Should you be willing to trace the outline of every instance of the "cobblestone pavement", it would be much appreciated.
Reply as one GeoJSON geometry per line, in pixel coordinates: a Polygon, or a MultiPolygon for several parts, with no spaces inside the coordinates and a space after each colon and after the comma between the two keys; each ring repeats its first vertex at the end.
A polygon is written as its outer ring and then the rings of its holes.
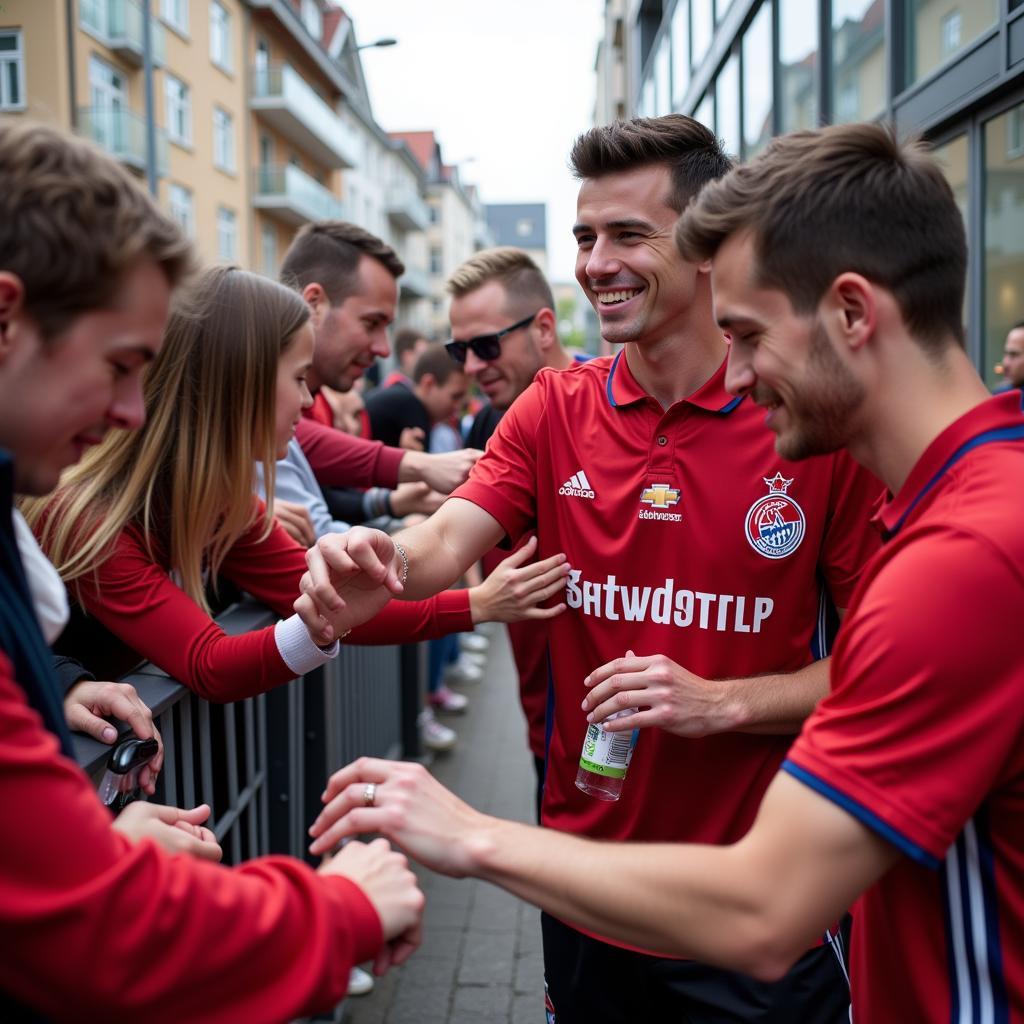
{"type": "MultiPolygon", "coordinates": [[[[347,1000],[344,1024],[544,1024],[543,991],[539,911],[486,882],[446,879],[417,869],[427,900],[424,943],[408,963],[380,979],[371,995],[347,1000]]],[[[463,688],[471,702],[465,715],[443,717],[459,734],[459,744],[452,752],[437,756],[431,769],[439,779],[474,806],[500,816],[527,821],[533,820],[534,777],[518,695],[517,679],[504,629],[492,638],[485,678],[482,684],[463,688]]]]}

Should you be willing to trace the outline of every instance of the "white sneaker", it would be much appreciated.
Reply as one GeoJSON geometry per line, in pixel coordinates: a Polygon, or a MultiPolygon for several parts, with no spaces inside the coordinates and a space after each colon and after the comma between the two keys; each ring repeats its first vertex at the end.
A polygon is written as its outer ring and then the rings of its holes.
{"type": "Polygon", "coordinates": [[[373,990],[374,986],[374,978],[370,973],[359,967],[353,967],[350,973],[350,977],[347,995],[352,996],[359,996],[367,994],[373,990]]]}
{"type": "Polygon", "coordinates": [[[480,683],[484,675],[482,668],[478,665],[474,664],[462,655],[457,661],[447,666],[443,672],[443,679],[445,684],[455,683],[465,685],[471,685],[480,683]]]}
{"type": "Polygon", "coordinates": [[[432,708],[427,707],[419,715],[417,721],[419,727],[421,742],[425,748],[437,752],[442,752],[450,750],[455,746],[458,737],[455,731],[437,721],[432,708]]]}
{"type": "Polygon", "coordinates": [[[460,634],[459,643],[463,651],[474,653],[487,653],[490,643],[487,637],[474,632],[460,634]]]}
{"type": "Polygon", "coordinates": [[[453,691],[446,686],[442,685],[434,692],[428,695],[429,704],[437,711],[452,713],[459,713],[464,712],[468,704],[468,698],[464,695],[453,691]]]}

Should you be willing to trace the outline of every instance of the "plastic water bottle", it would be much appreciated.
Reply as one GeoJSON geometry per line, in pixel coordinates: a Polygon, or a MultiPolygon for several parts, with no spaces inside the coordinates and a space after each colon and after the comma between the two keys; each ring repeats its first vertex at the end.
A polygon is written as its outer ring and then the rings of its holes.
{"type": "MultiPolygon", "coordinates": [[[[609,732],[599,725],[590,723],[587,730],[579,763],[576,785],[582,792],[604,801],[615,801],[620,798],[626,774],[640,730],[609,732]]],[[[606,722],[638,713],[638,708],[628,708],[607,717],[606,722]]]]}

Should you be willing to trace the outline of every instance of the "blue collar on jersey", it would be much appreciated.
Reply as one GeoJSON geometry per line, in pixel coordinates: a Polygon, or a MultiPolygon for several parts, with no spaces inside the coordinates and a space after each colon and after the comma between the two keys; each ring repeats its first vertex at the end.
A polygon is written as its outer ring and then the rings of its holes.
{"type": "Polygon", "coordinates": [[[958,447],[917,494],[891,529],[883,532],[883,540],[891,540],[902,527],[910,514],[918,504],[953,466],[970,451],[985,444],[1003,441],[1024,440],[1024,425],[1011,427],[997,428],[975,436],[958,447]]]}
{"type": "MultiPolygon", "coordinates": [[[[619,404],[615,399],[613,392],[613,382],[619,363],[626,351],[623,347],[616,355],[610,368],[606,384],[606,394],[609,404],[614,408],[619,408],[619,404]]],[[[720,414],[729,414],[745,399],[746,395],[740,395],[731,399],[722,407],[714,411],[720,414]]]]}

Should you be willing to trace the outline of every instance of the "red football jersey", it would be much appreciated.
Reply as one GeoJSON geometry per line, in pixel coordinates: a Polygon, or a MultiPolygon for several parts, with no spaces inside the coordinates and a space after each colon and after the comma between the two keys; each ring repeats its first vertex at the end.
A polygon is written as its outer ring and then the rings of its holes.
{"type": "Polygon", "coordinates": [[[855,1019],[866,1022],[951,1021],[1024,1022],[1024,662],[1015,642],[1024,609],[1024,534],[1019,513],[1024,484],[1024,425],[1018,392],[991,399],[954,423],[933,442],[879,518],[890,540],[866,570],[835,648],[831,695],[821,703],[785,762],[785,769],[871,827],[906,854],[855,906],[851,974],[855,1019]]]}
{"type": "Polygon", "coordinates": [[[845,607],[862,566],[879,544],[868,523],[882,486],[842,453],[791,464],[777,455],[761,409],[724,391],[724,365],[697,393],[665,410],[639,387],[621,354],[556,372],[543,371],[506,414],[467,483],[454,493],[489,511],[513,539],[536,526],[540,559],[564,550],[572,567],[565,596],[570,609],[549,624],[554,696],[543,812],[545,825],[601,838],[729,843],[748,831],[765,789],[778,769],[793,737],[729,733],[698,739],[682,739],[656,728],[641,731],[620,801],[608,804],[583,794],[573,785],[587,724],[581,706],[586,674],[630,648],[640,655],[663,654],[707,679],[733,678],[796,670],[811,662],[823,614],[823,587],[838,607],[845,607]]]}

